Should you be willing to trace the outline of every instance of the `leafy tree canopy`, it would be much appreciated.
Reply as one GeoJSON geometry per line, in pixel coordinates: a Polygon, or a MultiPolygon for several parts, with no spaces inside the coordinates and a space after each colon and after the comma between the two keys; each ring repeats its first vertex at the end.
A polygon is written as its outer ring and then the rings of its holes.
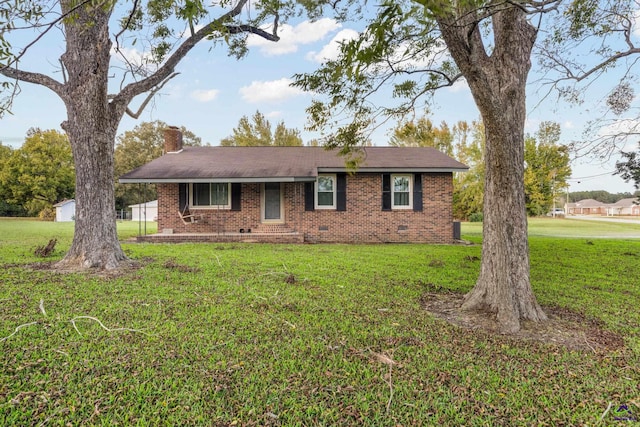
{"type": "Polygon", "coordinates": [[[11,194],[9,186],[3,183],[3,177],[6,166],[12,154],[13,149],[9,146],[5,146],[0,143],[0,216],[25,216],[26,212],[21,205],[14,204],[7,201],[11,194]]]}
{"type": "Polygon", "coordinates": [[[272,132],[271,124],[261,112],[257,111],[250,120],[246,115],[241,118],[237,127],[233,129],[233,134],[222,140],[220,145],[225,146],[302,146],[303,142],[299,130],[286,128],[284,121],[280,121],[276,127],[275,132],[272,132]]]}
{"type": "Polygon", "coordinates": [[[442,122],[439,128],[434,126],[430,119],[424,116],[415,121],[410,121],[399,124],[393,131],[390,139],[389,144],[393,146],[413,146],[415,147],[426,146],[435,148],[448,155],[453,155],[453,147],[452,145],[453,135],[446,122],[442,122]]]}
{"type": "Polygon", "coordinates": [[[620,200],[627,198],[640,197],[640,190],[633,193],[628,192],[616,193],[611,193],[607,191],[603,190],[592,190],[590,191],[581,191],[571,192],[568,194],[569,198],[569,202],[575,202],[586,199],[593,199],[603,203],[614,203],[620,200]]]}
{"type": "Polygon", "coordinates": [[[459,122],[453,127],[456,143],[455,148],[456,158],[468,166],[469,170],[464,173],[457,173],[454,182],[453,208],[455,217],[459,219],[468,220],[472,214],[483,213],[484,199],[485,173],[484,151],[486,143],[484,126],[480,119],[469,124],[465,122],[459,122]]]}
{"type": "Polygon", "coordinates": [[[6,147],[0,150],[1,157],[0,183],[8,203],[22,207],[28,215],[35,216],[47,209],[51,209],[52,205],[61,200],[73,198],[75,186],[75,172],[70,144],[66,135],[55,130],[29,129],[24,144],[18,149],[7,151],[6,147]]]}
{"type": "Polygon", "coordinates": [[[569,148],[559,144],[560,134],[560,124],[553,122],[542,122],[536,135],[525,138],[525,164],[524,180],[527,212],[531,216],[538,216],[546,214],[552,208],[555,198],[567,188],[567,180],[571,175],[569,148]]]}

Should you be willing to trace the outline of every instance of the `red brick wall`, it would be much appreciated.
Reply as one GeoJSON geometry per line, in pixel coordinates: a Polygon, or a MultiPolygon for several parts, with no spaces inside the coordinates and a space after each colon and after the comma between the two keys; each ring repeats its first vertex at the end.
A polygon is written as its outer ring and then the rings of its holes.
{"type": "Polygon", "coordinates": [[[232,211],[228,209],[190,209],[190,213],[204,216],[204,221],[193,224],[184,224],[180,218],[179,213],[178,184],[157,184],[158,200],[158,229],[160,233],[164,229],[173,229],[175,233],[210,233],[237,232],[241,229],[256,229],[260,222],[260,183],[242,184],[241,211],[232,211]]]}
{"type": "MultiPolygon", "coordinates": [[[[423,174],[423,211],[403,210],[381,211],[382,174],[365,174],[347,175],[346,197],[347,211],[324,210],[304,211],[304,183],[284,183],[284,201],[285,223],[288,228],[304,234],[306,242],[360,242],[364,243],[401,242],[452,243],[453,239],[452,191],[453,191],[452,173],[423,174]]],[[[259,230],[260,222],[260,184],[242,184],[241,211],[194,209],[192,213],[204,214],[207,222],[184,225],[178,216],[178,184],[158,184],[158,230],[173,229],[175,233],[199,233],[238,232],[241,228],[259,230]]]]}

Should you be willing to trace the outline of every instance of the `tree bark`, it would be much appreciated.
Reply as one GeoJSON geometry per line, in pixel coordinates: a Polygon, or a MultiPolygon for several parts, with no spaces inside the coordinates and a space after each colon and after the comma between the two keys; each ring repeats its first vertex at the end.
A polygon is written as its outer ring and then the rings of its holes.
{"type": "MultiPolygon", "coordinates": [[[[122,111],[115,112],[108,100],[108,75],[111,44],[108,31],[109,11],[100,5],[96,6],[87,5],[75,10],[73,18],[65,23],[66,45],[67,49],[62,58],[68,79],[65,83],[62,95],[67,111],[67,120],[61,124],[68,135],[72,148],[76,170],[76,199],[75,232],[71,248],[59,265],[62,269],[87,268],[114,269],[126,258],[117,237],[114,188],[113,184],[114,146],[117,126],[122,116],[122,111]]],[[[72,5],[63,0],[63,12],[72,5]]]]}
{"type": "Polygon", "coordinates": [[[483,43],[477,15],[474,11],[463,11],[455,16],[439,17],[438,22],[444,39],[456,63],[466,78],[483,120],[486,134],[484,214],[481,271],[475,287],[468,293],[462,306],[462,310],[479,310],[495,315],[502,331],[515,332],[519,330],[521,320],[543,321],[547,318],[538,304],[531,288],[524,183],[524,128],[526,113],[526,84],[532,48],[536,38],[536,30],[526,20],[526,15],[519,7],[506,3],[503,8],[492,15],[494,49],[488,53],[483,43]]]}

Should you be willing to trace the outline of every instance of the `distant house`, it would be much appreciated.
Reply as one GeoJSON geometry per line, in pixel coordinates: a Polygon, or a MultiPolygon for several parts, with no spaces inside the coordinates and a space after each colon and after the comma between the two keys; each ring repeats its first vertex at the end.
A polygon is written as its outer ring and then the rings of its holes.
{"type": "Polygon", "coordinates": [[[569,203],[567,207],[567,214],[572,215],[591,215],[595,214],[602,215],[606,215],[608,205],[593,199],[586,199],[573,203],[569,203]]]}
{"type": "Polygon", "coordinates": [[[626,198],[612,204],[607,204],[591,199],[586,199],[573,203],[567,204],[567,213],[570,215],[594,215],[623,216],[632,215],[636,216],[640,215],[640,207],[638,198],[626,198]]]}
{"type": "Polygon", "coordinates": [[[158,200],[154,200],[144,203],[131,205],[127,206],[132,210],[131,219],[133,221],[157,221],[158,215],[158,200]]]}
{"type": "Polygon", "coordinates": [[[363,149],[363,159],[355,173],[351,173],[339,153],[319,147],[182,147],[182,136],[176,127],[165,130],[165,155],[120,177],[121,183],[151,183],[156,185],[158,196],[158,235],[140,236],[140,240],[163,241],[257,241],[284,242],[407,242],[450,243],[454,241],[452,203],[453,173],[467,171],[467,166],[432,148],[367,147],[363,149]]]}
{"type": "Polygon", "coordinates": [[[75,202],[74,198],[69,200],[64,200],[52,206],[55,208],[56,213],[56,217],[55,222],[67,222],[74,221],[75,217],[75,202]]]}
{"type": "Polygon", "coordinates": [[[613,204],[609,205],[609,213],[612,215],[640,215],[640,207],[638,198],[624,198],[613,204]]]}

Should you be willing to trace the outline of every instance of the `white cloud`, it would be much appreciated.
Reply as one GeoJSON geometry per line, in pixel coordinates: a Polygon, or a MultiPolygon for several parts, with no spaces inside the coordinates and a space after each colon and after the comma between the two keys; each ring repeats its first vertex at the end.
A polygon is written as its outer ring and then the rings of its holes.
{"type": "Polygon", "coordinates": [[[273,103],[277,103],[282,101],[306,93],[300,89],[290,86],[292,80],[287,78],[282,78],[282,79],[271,81],[254,81],[248,86],[240,87],[240,94],[245,101],[252,103],[259,103],[264,102],[273,103]]]}
{"type": "MultiPolygon", "coordinates": [[[[278,42],[272,42],[253,34],[249,35],[247,42],[248,47],[257,47],[264,54],[268,56],[273,56],[286,54],[296,52],[299,46],[316,42],[323,39],[329,33],[341,27],[341,24],[330,18],[323,18],[317,21],[305,21],[295,26],[284,24],[279,27],[278,32],[280,39],[278,42]]],[[[262,28],[266,31],[270,31],[270,28],[262,28]]]]}
{"type": "Polygon", "coordinates": [[[634,15],[633,30],[633,34],[636,36],[640,37],[640,9],[639,9],[635,11],[634,15]]]}
{"type": "Polygon", "coordinates": [[[562,126],[563,126],[564,129],[573,129],[575,128],[575,124],[571,121],[565,121],[562,126]]]}
{"type": "Polygon", "coordinates": [[[151,63],[152,55],[148,52],[141,52],[137,49],[133,48],[122,47],[116,50],[115,45],[111,49],[111,55],[121,62],[125,64],[132,64],[133,66],[140,67],[144,68],[150,71],[154,71],[157,67],[155,64],[151,63]]]}
{"type": "Polygon", "coordinates": [[[207,102],[211,101],[215,99],[219,93],[219,90],[215,89],[212,89],[208,90],[195,90],[191,92],[191,98],[192,98],[200,102],[207,102]]]}
{"type": "Polygon", "coordinates": [[[350,29],[345,29],[338,32],[329,43],[324,46],[319,52],[312,51],[306,55],[306,59],[320,63],[330,60],[335,60],[338,56],[340,47],[340,43],[354,39],[359,36],[357,31],[350,29]]]}

